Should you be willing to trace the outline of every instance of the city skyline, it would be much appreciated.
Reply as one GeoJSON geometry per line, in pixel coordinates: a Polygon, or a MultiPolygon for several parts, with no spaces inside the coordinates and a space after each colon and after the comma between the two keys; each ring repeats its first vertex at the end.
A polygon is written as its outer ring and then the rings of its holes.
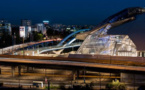
{"type": "MultiPolygon", "coordinates": [[[[107,8],[108,1],[104,2],[100,1],[102,6],[91,6],[92,10],[97,7],[100,7],[94,11],[90,11],[88,7],[84,14],[85,7],[79,8],[77,4],[79,5],[81,0],[76,3],[76,7],[66,4],[71,7],[72,14],[64,10],[70,10],[70,8],[62,9],[65,7],[63,3],[56,2],[63,7],[56,8],[56,11],[52,12],[50,16],[56,16],[53,20],[46,18],[44,20],[45,15],[41,14],[46,10],[42,10],[43,6],[42,5],[41,10],[36,11],[37,14],[34,13],[40,6],[37,8],[35,7],[37,0],[31,0],[35,5],[29,11],[30,6],[27,7],[22,7],[26,4],[22,4],[17,13],[8,14],[10,17],[4,20],[0,18],[0,80],[1,78],[0,87],[1,89],[10,90],[14,88],[16,90],[39,90],[41,89],[50,90],[54,89],[59,90],[103,90],[145,90],[145,84],[144,86],[145,78],[145,41],[145,7],[137,7],[135,6],[130,8],[128,7],[134,4],[120,6],[117,9],[117,4],[113,6],[111,5],[107,8]],[[21,20],[19,25],[16,25],[17,20],[21,20]],[[87,24],[85,25],[76,25],[78,24],[87,24]],[[22,14],[20,10],[23,8],[22,14]],[[61,18],[63,14],[64,18],[61,18]],[[125,9],[122,7],[126,7],[125,9]],[[36,18],[35,20],[32,18],[36,18]]],[[[27,0],[20,2],[23,3],[29,1],[27,0]]],[[[53,5],[54,0],[50,3],[53,5]]],[[[85,3],[81,3],[82,7],[85,3]]],[[[11,8],[8,12],[15,8],[11,8]]],[[[32,3],[27,3],[30,4],[32,7],[32,3]]],[[[52,11],[55,9],[49,9],[52,11]]],[[[46,15],[50,15],[47,12],[46,15]]],[[[109,2],[113,1],[114,0],[110,0],[109,2]]],[[[7,9],[1,10],[3,11],[7,9]]]]}
{"type": "Polygon", "coordinates": [[[120,11],[123,9],[130,7],[144,7],[144,5],[145,1],[141,0],[140,1],[136,0],[124,0],[126,1],[118,0],[95,0],[78,0],[80,1],[75,0],[71,0],[67,1],[63,0],[60,1],[60,0],[49,1],[45,0],[23,0],[19,1],[15,0],[11,1],[12,0],[4,0],[6,1],[1,1],[1,5],[0,8],[2,8],[1,12],[0,19],[5,19],[14,24],[20,25],[21,18],[22,19],[28,19],[32,20],[32,24],[40,22],[42,22],[42,20],[49,20],[50,22],[50,24],[56,23],[60,23],[68,25],[70,24],[81,25],[96,25],[109,16],[112,15],[118,11],[120,11]]]}

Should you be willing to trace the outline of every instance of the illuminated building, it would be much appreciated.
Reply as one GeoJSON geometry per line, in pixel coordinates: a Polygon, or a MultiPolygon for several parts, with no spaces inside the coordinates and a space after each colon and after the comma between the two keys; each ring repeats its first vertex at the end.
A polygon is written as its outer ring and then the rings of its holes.
{"type": "Polygon", "coordinates": [[[11,35],[11,23],[9,23],[5,20],[0,20],[0,37],[4,34],[11,35]]]}
{"type": "Polygon", "coordinates": [[[41,32],[43,34],[47,33],[46,32],[46,28],[43,23],[38,23],[37,25],[36,23],[37,31],[37,32],[41,32]]]}
{"type": "Polygon", "coordinates": [[[84,40],[84,41],[76,53],[79,54],[92,54],[103,55],[122,56],[139,56],[144,57],[145,55],[145,26],[144,28],[145,22],[145,15],[141,13],[145,13],[145,9],[137,7],[138,8],[128,8],[116,14],[111,16],[104,21],[94,29],[93,30],[82,34],[78,34],[76,37],[77,39],[84,40]]]}
{"type": "Polygon", "coordinates": [[[31,20],[23,19],[25,20],[21,20],[21,25],[24,26],[31,26],[31,20]]]}
{"type": "Polygon", "coordinates": [[[49,21],[48,20],[44,20],[43,22],[44,26],[48,26],[49,25],[49,21]]]}
{"type": "Polygon", "coordinates": [[[61,30],[63,26],[62,24],[53,24],[53,26],[52,26],[55,31],[61,31],[61,30]]]}
{"type": "Polygon", "coordinates": [[[21,20],[21,26],[25,27],[25,38],[28,38],[30,33],[31,33],[31,20],[26,19],[22,19],[24,20],[21,20]]]}

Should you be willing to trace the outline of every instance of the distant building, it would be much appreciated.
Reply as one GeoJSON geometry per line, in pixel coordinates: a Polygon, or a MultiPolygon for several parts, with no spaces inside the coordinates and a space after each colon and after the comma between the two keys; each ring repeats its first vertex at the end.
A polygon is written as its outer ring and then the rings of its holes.
{"type": "Polygon", "coordinates": [[[25,27],[25,38],[28,38],[30,33],[31,33],[31,20],[26,19],[22,19],[24,20],[21,20],[21,24],[20,28],[21,26],[25,27]]]}
{"type": "Polygon", "coordinates": [[[10,35],[11,35],[11,23],[9,23],[5,20],[0,20],[0,38],[5,32],[5,34],[10,35]]]}
{"type": "Polygon", "coordinates": [[[53,26],[52,26],[55,31],[61,31],[61,30],[63,26],[62,24],[53,24],[53,26]]]}
{"type": "Polygon", "coordinates": [[[3,19],[2,19],[1,18],[0,23],[8,23],[8,21],[3,19]]]}
{"type": "Polygon", "coordinates": [[[31,26],[31,20],[23,19],[25,20],[21,20],[21,25],[24,26],[31,26]]]}
{"type": "Polygon", "coordinates": [[[45,27],[49,26],[49,21],[48,20],[44,20],[43,23],[45,27]]]}
{"type": "Polygon", "coordinates": [[[46,34],[46,28],[43,23],[38,23],[37,25],[36,23],[37,31],[37,32],[41,32],[42,34],[46,34]]]}
{"type": "Polygon", "coordinates": [[[37,32],[37,28],[34,26],[33,25],[31,29],[32,33],[33,31],[37,32]]]}
{"type": "Polygon", "coordinates": [[[28,30],[26,26],[20,26],[19,29],[20,37],[22,37],[26,39],[27,37],[28,39],[28,34],[29,36],[28,31],[28,30]]]}
{"type": "Polygon", "coordinates": [[[42,23],[38,23],[37,25],[36,23],[37,30],[38,32],[42,32],[44,28],[44,25],[42,23]]]}

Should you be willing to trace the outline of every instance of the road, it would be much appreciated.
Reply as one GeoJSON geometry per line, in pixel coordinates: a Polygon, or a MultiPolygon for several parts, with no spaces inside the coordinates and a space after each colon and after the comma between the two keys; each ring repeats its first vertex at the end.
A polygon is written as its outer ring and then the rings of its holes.
{"type": "Polygon", "coordinates": [[[42,67],[46,65],[52,65],[61,66],[59,67],[63,66],[70,67],[70,66],[77,67],[82,67],[97,68],[101,68],[113,70],[117,70],[128,71],[138,71],[145,72],[145,67],[133,66],[119,65],[111,64],[95,63],[91,62],[93,63],[89,62],[90,63],[86,62],[73,61],[69,61],[69,58],[68,57],[68,61],[62,61],[62,60],[60,61],[59,59],[57,60],[58,59],[54,60],[48,60],[32,59],[28,59],[12,58],[0,58],[0,63],[6,63],[4,64],[8,63],[23,64],[30,64],[35,65],[33,64],[41,65],[42,67]]]}

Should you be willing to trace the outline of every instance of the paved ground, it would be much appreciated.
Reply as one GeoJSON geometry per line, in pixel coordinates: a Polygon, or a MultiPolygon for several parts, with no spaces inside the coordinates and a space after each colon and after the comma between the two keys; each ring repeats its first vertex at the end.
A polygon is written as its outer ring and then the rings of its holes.
{"type": "MultiPolygon", "coordinates": [[[[0,82],[3,82],[4,84],[4,86],[11,87],[18,87],[22,85],[25,88],[35,88],[37,87],[33,87],[33,81],[42,81],[44,83],[44,87],[48,85],[46,81],[46,78],[44,77],[47,77],[47,82],[49,79],[51,86],[56,87],[60,86],[61,85],[65,85],[66,88],[71,87],[74,82],[75,84],[75,82],[80,84],[84,84],[84,80],[85,80],[85,83],[89,83],[93,82],[97,84],[99,84],[99,80],[100,80],[97,72],[92,72],[88,71],[86,72],[86,76],[84,79],[83,75],[82,71],[79,77],[79,78],[74,81],[72,81],[73,77],[72,75],[72,71],[66,70],[59,70],[45,69],[31,68],[31,66],[29,71],[28,73],[26,67],[23,67],[21,76],[18,75],[18,68],[15,69],[15,77],[12,77],[11,72],[11,67],[1,66],[0,67],[1,69],[0,82]]],[[[102,82],[108,80],[107,77],[103,76],[105,77],[101,79],[102,82]]],[[[105,75],[109,75],[106,73],[102,74],[105,75]]]]}

